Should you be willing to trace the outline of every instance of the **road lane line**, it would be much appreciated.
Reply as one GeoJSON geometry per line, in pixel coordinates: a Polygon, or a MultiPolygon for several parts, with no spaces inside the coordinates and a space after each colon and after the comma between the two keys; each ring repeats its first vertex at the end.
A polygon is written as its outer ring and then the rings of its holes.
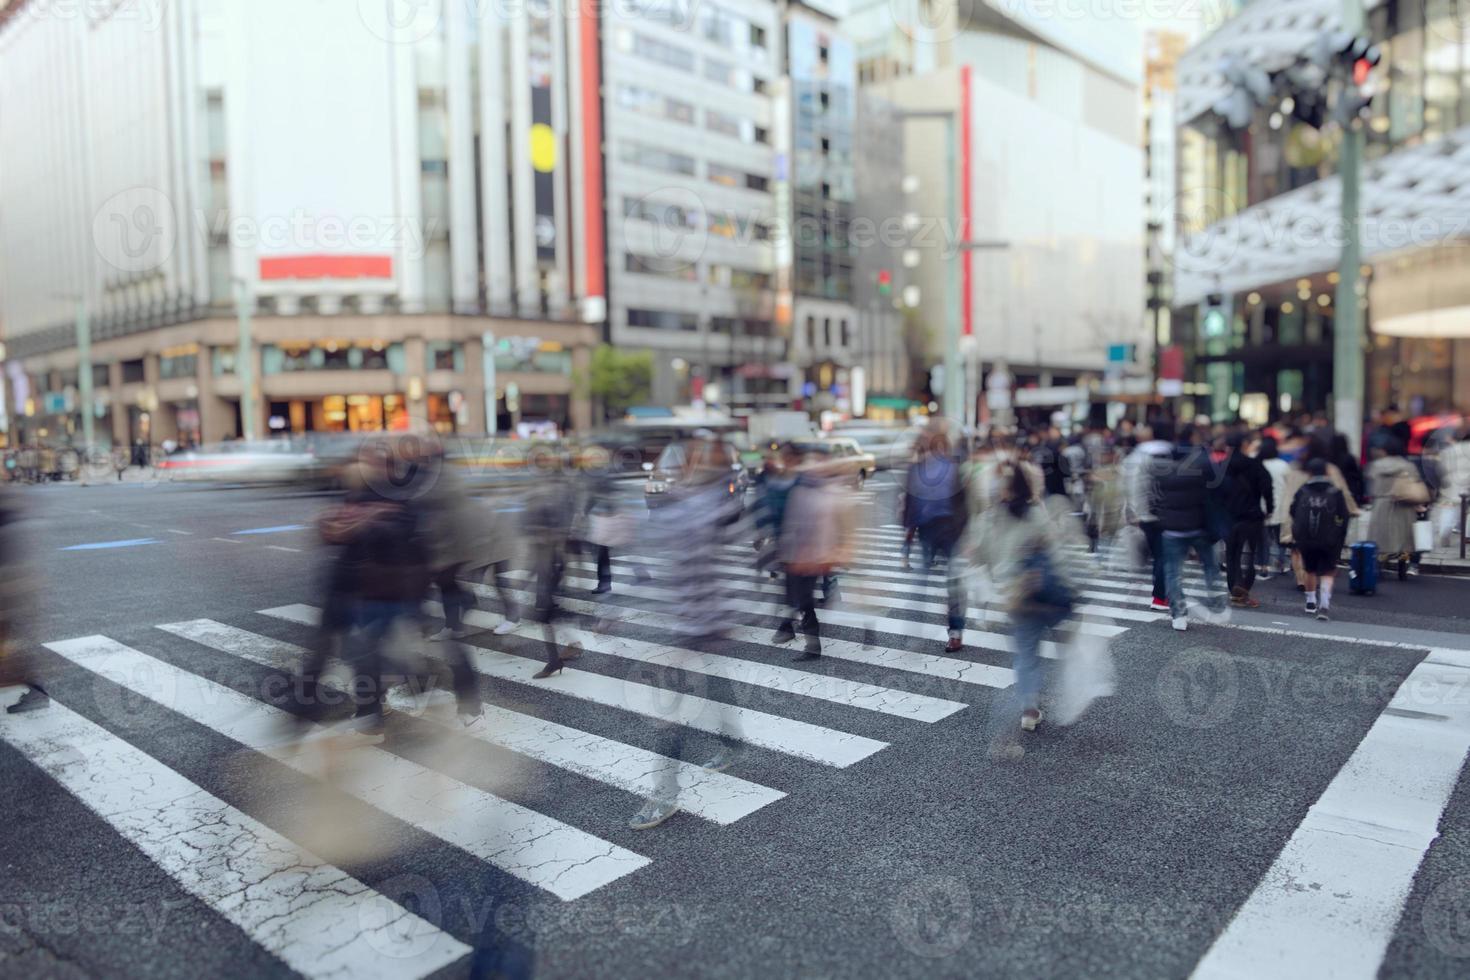
{"type": "MultiPolygon", "coordinates": [[[[365,746],[338,754],[333,761],[331,784],[389,815],[565,900],[576,899],[649,864],[649,859],[563,823],[377,747],[365,746]]],[[[171,710],[307,775],[317,777],[315,760],[293,744],[279,748],[283,732],[296,722],[293,715],[230,688],[147,655],[102,635],[44,644],[50,650],[171,710]]],[[[325,730],[317,726],[311,732],[319,737],[325,730]]]]}
{"type": "Polygon", "coordinates": [[[80,544],[61,548],[60,551],[77,551],[100,550],[131,547],[160,543],[159,539],[149,538],[138,538],[80,544]]]}
{"type": "Polygon", "coordinates": [[[193,532],[185,530],[170,528],[168,528],[166,532],[178,535],[192,535],[193,532]]]}
{"type": "Polygon", "coordinates": [[[229,543],[233,545],[242,545],[244,542],[235,539],[220,537],[214,537],[209,540],[218,542],[229,543]]]}
{"type": "MultiPolygon", "coordinates": [[[[611,676],[573,669],[540,682],[532,679],[543,663],[467,644],[473,668],[485,676],[550,691],[651,718],[660,723],[680,724],[835,768],[846,768],[886,748],[889,743],[686,693],[678,698],[676,708],[669,708],[669,690],[611,676]]],[[[264,615],[303,623],[320,613],[315,607],[294,604],[260,611],[264,615]]],[[[467,624],[490,627],[500,618],[473,610],[466,613],[467,624]]]]}
{"type": "Polygon", "coordinates": [[[1424,856],[1439,834],[1438,825],[1470,751],[1470,703],[1461,695],[1470,678],[1470,652],[1435,649],[1411,671],[1365,737],[1310,810],[1257,887],[1191,973],[1198,980],[1223,980],[1247,976],[1326,976],[1372,980],[1378,974],[1424,856]]]}
{"type": "MultiPolygon", "coordinates": [[[[483,707],[486,728],[462,734],[642,796],[652,796],[660,789],[659,778],[672,767],[678,781],[681,808],[724,826],[786,796],[784,792],[583,731],[489,704],[483,707]]],[[[297,645],[206,619],[157,626],[162,630],[219,651],[271,667],[297,672],[306,650],[297,645]]],[[[389,692],[389,705],[410,712],[419,707],[402,687],[389,692]]]]}
{"type": "Polygon", "coordinates": [[[246,529],[230,532],[234,535],[259,535],[279,533],[301,530],[307,529],[307,525],[297,524],[289,524],[285,525],[246,529]]]}
{"type": "Polygon", "coordinates": [[[286,546],[274,545],[265,545],[267,549],[283,551],[287,552],[300,553],[303,549],[286,546]]]}
{"type": "Polygon", "coordinates": [[[130,744],[53,700],[47,710],[19,715],[0,714],[0,738],[12,745],[187,891],[291,969],[307,977],[423,977],[463,958],[470,948],[192,782],[130,744]]]}

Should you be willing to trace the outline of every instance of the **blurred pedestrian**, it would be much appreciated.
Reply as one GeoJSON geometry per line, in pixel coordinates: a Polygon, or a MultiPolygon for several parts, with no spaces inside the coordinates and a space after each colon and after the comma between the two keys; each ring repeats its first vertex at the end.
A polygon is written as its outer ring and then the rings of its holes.
{"type": "Polygon", "coordinates": [[[22,646],[22,618],[31,607],[36,583],[27,562],[26,548],[22,536],[22,511],[20,497],[12,488],[0,488],[0,688],[23,685],[27,687],[18,700],[7,706],[7,713],[20,714],[49,707],[50,699],[40,682],[39,667],[34,656],[22,646]]]}
{"type": "Polygon", "coordinates": [[[1307,479],[1296,492],[1290,505],[1293,539],[1297,547],[1305,585],[1305,611],[1320,620],[1328,620],[1337,565],[1342,549],[1350,514],[1346,495],[1328,476],[1328,462],[1317,456],[1306,463],[1307,479]]]}
{"type": "Polygon", "coordinates": [[[964,535],[968,519],[964,485],[946,431],[936,427],[927,432],[919,448],[919,457],[909,470],[905,485],[904,519],[906,526],[914,528],[923,551],[923,568],[927,575],[941,558],[945,562],[948,605],[946,651],[953,653],[962,649],[966,602],[962,569],[956,555],[956,546],[964,535]]]}
{"type": "Polygon", "coordinates": [[[1286,476],[1283,495],[1276,501],[1284,542],[1291,547],[1291,554],[1298,590],[1305,593],[1307,589],[1306,573],[1302,565],[1300,551],[1294,539],[1294,527],[1289,510],[1298,490],[1311,478],[1309,468],[1313,460],[1320,459],[1326,464],[1326,476],[1343,494],[1351,517],[1361,513],[1341,472],[1330,461],[1330,436],[1325,432],[1314,432],[1311,436],[1301,439],[1293,463],[1286,476]]]}
{"type": "Polygon", "coordinates": [[[1168,467],[1175,430],[1171,419],[1159,419],[1151,426],[1142,427],[1138,434],[1140,443],[1124,462],[1124,478],[1126,483],[1129,518],[1143,531],[1151,558],[1152,584],[1151,607],[1157,610],[1169,610],[1169,604],[1164,562],[1163,527],[1156,510],[1156,471],[1168,467]]]}
{"type": "Polygon", "coordinates": [[[1255,580],[1264,528],[1264,518],[1275,509],[1271,475],[1256,454],[1259,450],[1259,441],[1247,442],[1244,433],[1235,433],[1227,439],[1228,457],[1226,465],[1226,504],[1231,520],[1226,546],[1227,580],[1231,605],[1244,608],[1257,608],[1260,604],[1251,594],[1255,580]]]}
{"type": "Polygon", "coordinates": [[[1412,561],[1416,556],[1414,537],[1414,523],[1420,513],[1430,502],[1430,493],[1416,468],[1406,457],[1405,443],[1392,439],[1384,439],[1370,451],[1374,457],[1367,473],[1373,498],[1373,505],[1370,511],[1368,537],[1377,544],[1379,559],[1385,562],[1398,559],[1400,579],[1410,574],[1412,561]]]}
{"type": "Polygon", "coordinates": [[[1276,438],[1267,434],[1261,438],[1257,455],[1271,479],[1273,505],[1265,518],[1262,544],[1257,554],[1257,578],[1262,581],[1271,579],[1273,570],[1284,574],[1289,568],[1286,556],[1286,549],[1281,540],[1281,516],[1287,507],[1283,501],[1286,479],[1291,464],[1280,457],[1276,438]]]}
{"type": "Polygon", "coordinates": [[[1452,431],[1440,451],[1438,460],[1439,472],[1439,495],[1436,514],[1437,537],[1442,546],[1448,546],[1452,533],[1464,534],[1466,528],[1459,526],[1463,496],[1470,495],[1470,421],[1452,431]]]}
{"type": "Polygon", "coordinates": [[[990,570],[991,579],[1004,597],[1013,627],[1013,667],[1015,674],[1016,715],[1023,730],[1033,731],[1044,719],[1040,704],[1041,678],[1040,645],[1044,632],[1059,625],[1072,613],[1075,590],[1056,525],[1034,501],[1039,488],[1033,484],[1026,467],[1006,462],[999,473],[1000,500],[981,516],[975,540],[974,561],[990,570]]]}
{"type": "MultiPolygon", "coordinates": [[[[816,660],[821,654],[820,627],[816,613],[815,590],[818,579],[826,579],[851,560],[852,519],[850,502],[842,473],[833,471],[830,465],[808,456],[798,471],[796,483],[790,492],[781,531],[779,554],[786,575],[788,604],[801,615],[799,627],[806,638],[805,650],[796,660],[816,660]]],[[[774,642],[785,643],[794,638],[795,628],[789,618],[777,631],[774,642]]]]}
{"type": "Polygon", "coordinates": [[[1197,555],[1203,567],[1207,592],[1204,602],[1195,607],[1199,618],[1211,624],[1229,620],[1229,608],[1220,586],[1220,567],[1216,545],[1218,539],[1209,528],[1209,498],[1215,488],[1211,486],[1214,470],[1207,447],[1201,444],[1201,429],[1186,426],[1167,458],[1151,469],[1153,505],[1161,524],[1165,579],[1173,629],[1187,631],[1190,608],[1183,589],[1183,566],[1190,553],[1197,555]]]}
{"type": "Polygon", "coordinates": [[[528,498],[524,517],[526,538],[533,561],[535,584],[535,616],[542,625],[548,660],[544,667],[533,675],[533,679],[545,679],[562,670],[565,664],[582,656],[581,646],[575,643],[563,646],[558,643],[554,622],[558,611],[556,600],[564,573],[575,503],[573,491],[562,459],[556,458],[543,468],[528,498]]]}

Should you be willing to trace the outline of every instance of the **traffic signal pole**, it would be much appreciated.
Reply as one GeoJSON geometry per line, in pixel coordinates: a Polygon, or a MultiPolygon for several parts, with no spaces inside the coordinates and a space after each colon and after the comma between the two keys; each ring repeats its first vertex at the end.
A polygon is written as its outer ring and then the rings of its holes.
{"type": "MultiPolygon", "coordinates": [[[[1335,427],[1347,437],[1349,447],[1361,446],[1364,409],[1363,281],[1362,277],[1360,184],[1365,138],[1363,123],[1355,113],[1342,118],[1343,132],[1339,169],[1343,239],[1335,301],[1333,376],[1335,427]]],[[[1364,28],[1362,0],[1343,0],[1342,29],[1357,37],[1364,28]]],[[[1351,85],[1353,81],[1350,77],[1344,84],[1351,85]]]]}

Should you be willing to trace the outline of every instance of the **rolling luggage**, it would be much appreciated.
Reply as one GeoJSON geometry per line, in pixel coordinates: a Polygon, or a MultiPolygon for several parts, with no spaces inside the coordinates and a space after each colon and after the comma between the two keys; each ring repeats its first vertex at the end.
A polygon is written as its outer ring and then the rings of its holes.
{"type": "Polygon", "coordinates": [[[1379,568],[1376,542],[1364,541],[1351,544],[1350,551],[1349,586],[1352,593],[1372,595],[1376,592],[1379,568]]]}

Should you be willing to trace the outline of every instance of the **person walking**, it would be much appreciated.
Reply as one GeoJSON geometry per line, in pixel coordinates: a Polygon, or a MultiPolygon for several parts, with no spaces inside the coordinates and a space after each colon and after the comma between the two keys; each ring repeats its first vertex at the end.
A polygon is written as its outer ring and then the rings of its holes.
{"type": "Polygon", "coordinates": [[[1462,497],[1470,494],[1470,423],[1466,423],[1451,435],[1440,451],[1438,463],[1440,476],[1436,518],[1437,537],[1442,546],[1450,545],[1452,534],[1465,534],[1464,526],[1458,527],[1461,515],[1462,497]]]}
{"type": "Polygon", "coordinates": [[[1227,582],[1232,606],[1255,609],[1261,604],[1250,595],[1254,584],[1264,530],[1264,517],[1275,509],[1271,475],[1255,453],[1259,451],[1259,442],[1247,442],[1243,433],[1236,433],[1228,438],[1227,449],[1225,505],[1231,521],[1226,544],[1227,582]]]}
{"type": "Polygon", "coordinates": [[[591,447],[583,454],[579,471],[579,506],[581,534],[577,544],[578,550],[589,549],[594,552],[597,580],[591,594],[602,595],[612,590],[611,548],[625,545],[631,537],[631,517],[622,513],[618,503],[617,489],[612,477],[609,453],[600,447],[591,447]]]}
{"type": "Polygon", "coordinates": [[[914,528],[922,549],[925,575],[931,571],[936,561],[943,559],[946,565],[948,639],[944,650],[953,653],[962,649],[966,602],[964,583],[955,550],[965,531],[968,519],[964,484],[947,435],[942,429],[936,427],[925,434],[916,462],[911,466],[906,478],[904,512],[906,526],[914,528]]]}
{"type": "Polygon", "coordinates": [[[1310,460],[1306,466],[1307,479],[1297,491],[1290,506],[1293,539],[1296,543],[1306,588],[1305,611],[1323,621],[1328,620],[1337,565],[1345,538],[1350,514],[1346,494],[1328,477],[1328,461],[1318,456],[1310,460]]]}
{"type": "MultiPolygon", "coordinates": [[[[809,457],[798,472],[796,483],[790,492],[781,529],[779,556],[786,573],[788,604],[801,614],[800,629],[806,638],[805,651],[796,660],[815,660],[821,656],[820,626],[816,613],[815,591],[818,580],[824,580],[851,560],[851,510],[841,475],[809,457]]],[[[788,619],[776,633],[776,642],[786,642],[795,637],[793,624],[788,619]]]]}
{"type": "Polygon", "coordinates": [[[1152,469],[1153,506],[1161,524],[1165,579],[1173,629],[1187,631],[1189,607],[1183,589],[1183,566],[1190,552],[1196,554],[1203,566],[1207,593],[1206,600],[1197,606],[1197,614],[1204,622],[1217,624],[1228,621],[1230,610],[1220,587],[1220,568],[1215,536],[1210,532],[1208,498],[1215,472],[1206,447],[1200,444],[1200,428],[1186,427],[1167,458],[1152,469]]]}
{"type": "Polygon", "coordinates": [[[1420,511],[1430,503],[1430,493],[1416,467],[1405,457],[1405,444],[1394,439],[1385,439],[1371,451],[1374,457],[1368,469],[1368,477],[1373,504],[1370,510],[1368,537],[1377,544],[1380,560],[1386,562],[1397,558],[1399,579],[1404,579],[1410,572],[1410,565],[1415,556],[1414,523],[1420,511]]]}
{"type": "Polygon", "coordinates": [[[1154,484],[1157,470],[1167,466],[1175,430],[1171,420],[1163,419],[1150,426],[1141,427],[1138,431],[1139,444],[1124,460],[1123,474],[1127,493],[1128,519],[1143,532],[1150,554],[1152,569],[1152,590],[1151,607],[1162,612],[1169,609],[1167,586],[1164,571],[1163,526],[1154,509],[1154,484]]]}
{"type": "Polygon", "coordinates": [[[1294,531],[1289,510],[1297,492],[1310,479],[1309,468],[1313,460],[1320,459],[1326,464],[1326,476],[1344,495],[1350,516],[1358,516],[1361,512],[1352,495],[1351,490],[1338,468],[1330,462],[1330,440],[1325,432],[1317,431],[1301,442],[1295,453],[1295,457],[1285,479],[1283,493],[1277,500],[1277,513],[1282,529],[1283,543],[1291,547],[1291,558],[1299,592],[1307,592],[1307,581],[1300,554],[1293,537],[1294,531]]]}
{"type": "Polygon", "coordinates": [[[1264,581],[1270,579],[1274,570],[1284,574],[1288,569],[1284,547],[1281,543],[1281,514],[1285,508],[1282,502],[1287,474],[1291,465],[1280,457],[1277,440],[1273,436],[1265,435],[1260,441],[1257,457],[1271,478],[1273,506],[1268,510],[1264,525],[1263,541],[1257,555],[1257,579],[1264,581]]]}
{"type": "MultiPolygon", "coordinates": [[[[1040,701],[1042,678],[1040,646],[1044,632],[1057,626],[1071,614],[1076,588],[1068,568],[1057,523],[1047,514],[1047,508],[1035,501],[1040,488],[1035,485],[1027,467],[1009,462],[1003,464],[999,476],[999,500],[980,517],[974,536],[973,561],[987,568],[1003,599],[1013,627],[1014,713],[1023,731],[1033,731],[1045,720],[1040,701]]],[[[991,751],[1007,751],[1005,736],[991,751]]],[[[1020,754],[1011,749],[1009,756],[1020,754]]]]}
{"type": "Polygon", "coordinates": [[[574,497],[562,460],[556,459],[539,479],[528,500],[525,515],[525,535],[534,558],[535,596],[535,617],[542,625],[547,651],[547,662],[541,670],[531,676],[535,679],[545,679],[563,670],[565,663],[579,658],[582,652],[579,644],[559,645],[554,622],[557,613],[556,598],[564,572],[574,507],[574,497]]]}

